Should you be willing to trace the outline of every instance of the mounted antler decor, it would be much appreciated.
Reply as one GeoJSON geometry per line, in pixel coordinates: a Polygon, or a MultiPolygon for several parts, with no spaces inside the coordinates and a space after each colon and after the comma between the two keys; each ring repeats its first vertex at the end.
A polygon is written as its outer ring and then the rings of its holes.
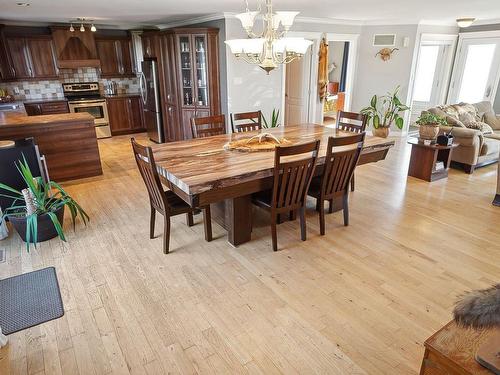
{"type": "Polygon", "coordinates": [[[377,52],[378,53],[374,56],[377,57],[380,53],[380,56],[383,61],[387,61],[391,59],[391,56],[393,52],[399,50],[398,48],[394,48],[392,49],[388,48],[384,48],[377,52]]]}

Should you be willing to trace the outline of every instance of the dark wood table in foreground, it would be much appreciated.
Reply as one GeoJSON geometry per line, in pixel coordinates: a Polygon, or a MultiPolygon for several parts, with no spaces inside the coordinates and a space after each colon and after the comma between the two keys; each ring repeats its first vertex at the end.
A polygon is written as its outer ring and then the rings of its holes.
{"type": "Polygon", "coordinates": [[[459,327],[454,321],[450,322],[428,339],[425,342],[425,352],[421,368],[420,375],[436,375],[440,374],[455,375],[492,375],[493,372],[482,366],[475,359],[476,353],[481,346],[495,335],[500,334],[500,328],[483,329],[479,329],[459,327]]]}
{"type": "MultiPolygon", "coordinates": [[[[228,230],[228,241],[235,246],[248,242],[251,238],[252,223],[251,216],[251,194],[271,188],[274,163],[274,152],[246,152],[225,150],[224,145],[230,140],[246,138],[259,132],[249,132],[223,135],[185,141],[161,144],[152,146],[159,173],[166,185],[190,205],[197,206],[220,202],[224,202],[221,210],[213,210],[220,215],[214,217],[228,230]]],[[[262,130],[280,137],[284,137],[294,144],[308,142],[319,139],[321,143],[317,172],[320,173],[324,162],[328,137],[342,137],[353,135],[351,133],[313,124],[302,124],[262,130]]],[[[379,161],[384,159],[388,151],[395,141],[371,136],[367,136],[359,164],[379,161]]]]}

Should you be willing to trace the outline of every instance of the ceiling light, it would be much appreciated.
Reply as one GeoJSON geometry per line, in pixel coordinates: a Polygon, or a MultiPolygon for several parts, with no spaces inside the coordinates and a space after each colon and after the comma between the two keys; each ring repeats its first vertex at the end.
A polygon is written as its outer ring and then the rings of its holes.
{"type": "Polygon", "coordinates": [[[90,29],[92,32],[96,32],[97,30],[94,24],[92,24],[90,29]]]}
{"type": "Polygon", "coordinates": [[[473,23],[473,22],[477,19],[469,17],[471,18],[460,18],[456,19],[457,25],[461,28],[466,28],[472,25],[473,23]]]}
{"type": "Polygon", "coordinates": [[[79,30],[81,31],[79,32],[85,32],[85,28],[83,24],[84,23],[82,23],[79,30]]]}
{"type": "Polygon", "coordinates": [[[17,6],[24,7],[29,7],[30,5],[30,3],[24,2],[20,2],[16,3],[17,6]]]}
{"type": "Polygon", "coordinates": [[[74,32],[75,30],[72,23],[71,22],[69,30],[70,32],[74,32]]]}

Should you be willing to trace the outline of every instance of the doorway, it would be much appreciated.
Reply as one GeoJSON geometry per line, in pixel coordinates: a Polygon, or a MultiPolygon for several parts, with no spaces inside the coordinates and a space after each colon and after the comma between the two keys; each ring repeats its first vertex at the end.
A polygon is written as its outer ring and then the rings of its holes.
{"type": "Polygon", "coordinates": [[[423,34],[420,42],[415,72],[412,95],[409,133],[418,131],[418,127],[414,125],[422,111],[441,104],[445,104],[450,78],[452,67],[453,57],[456,41],[456,36],[438,35],[429,35],[423,34]]]}
{"type": "Polygon", "coordinates": [[[346,84],[347,78],[347,69],[349,58],[349,42],[345,41],[329,41],[328,58],[328,77],[327,96],[324,103],[323,110],[323,125],[335,125],[336,123],[337,111],[344,111],[345,109],[346,84]]]}
{"type": "Polygon", "coordinates": [[[461,102],[474,103],[482,101],[489,101],[494,102],[496,95],[500,77],[500,36],[498,32],[492,33],[472,33],[462,34],[460,39],[458,52],[454,69],[452,82],[449,93],[448,100],[451,103],[457,103],[461,102]]]}
{"type": "Polygon", "coordinates": [[[310,82],[311,62],[312,58],[311,47],[308,51],[302,58],[293,61],[286,65],[285,74],[284,107],[284,123],[288,125],[299,124],[308,122],[310,106],[309,105],[310,82]]]}

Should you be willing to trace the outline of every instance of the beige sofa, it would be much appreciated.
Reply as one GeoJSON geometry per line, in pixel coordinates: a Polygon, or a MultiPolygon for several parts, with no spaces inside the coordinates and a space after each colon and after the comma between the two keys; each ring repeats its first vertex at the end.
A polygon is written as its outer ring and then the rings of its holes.
{"type": "Polygon", "coordinates": [[[472,173],[474,168],[490,164],[498,161],[500,148],[500,115],[496,115],[493,110],[491,103],[486,101],[473,104],[459,103],[461,104],[439,106],[426,110],[446,119],[449,126],[441,126],[440,133],[453,131],[454,141],[460,145],[454,149],[452,156],[452,161],[456,164],[461,164],[467,173],[472,173]]]}

